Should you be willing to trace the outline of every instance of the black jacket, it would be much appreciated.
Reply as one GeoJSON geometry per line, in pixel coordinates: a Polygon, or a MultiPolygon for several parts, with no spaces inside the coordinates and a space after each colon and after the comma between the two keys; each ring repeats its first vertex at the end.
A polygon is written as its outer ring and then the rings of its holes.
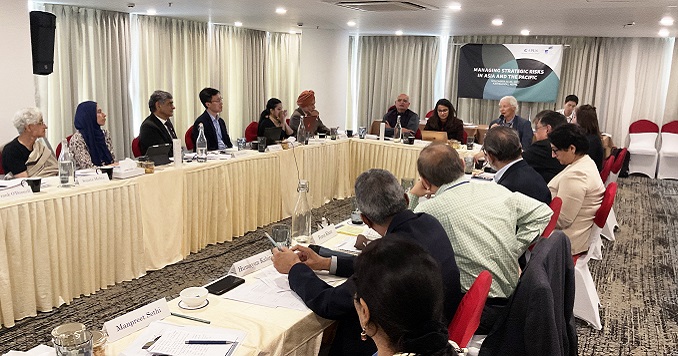
{"type": "Polygon", "coordinates": [[[153,114],[150,114],[143,122],[140,128],[139,139],[139,145],[142,155],[145,155],[148,147],[155,145],[167,143],[172,144],[172,139],[165,125],[153,114]]]}
{"type": "Polygon", "coordinates": [[[524,160],[538,173],[543,177],[544,181],[548,184],[550,180],[566,167],[561,165],[557,159],[552,157],[552,152],[549,139],[537,141],[524,150],[522,155],[524,160]]]}
{"type": "MultiPolygon", "coordinates": [[[[208,111],[204,111],[194,122],[191,138],[195,148],[195,146],[199,132],[199,124],[202,123],[204,128],[204,132],[207,142],[207,149],[210,151],[218,150],[217,134],[208,111]]],[[[223,141],[227,148],[232,148],[233,145],[227,131],[225,123],[220,117],[218,121],[221,131],[223,141]]]]}
{"type": "Polygon", "coordinates": [[[504,186],[513,192],[519,192],[547,204],[551,203],[551,193],[546,184],[538,173],[523,160],[521,160],[508,168],[497,183],[504,186]]]}

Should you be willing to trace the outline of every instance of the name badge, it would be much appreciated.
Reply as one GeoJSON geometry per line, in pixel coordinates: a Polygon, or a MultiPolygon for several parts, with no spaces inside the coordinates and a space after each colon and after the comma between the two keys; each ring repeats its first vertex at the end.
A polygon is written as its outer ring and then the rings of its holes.
{"type": "Polygon", "coordinates": [[[262,269],[272,264],[272,253],[270,250],[266,250],[266,251],[239,261],[234,263],[230,269],[228,274],[234,274],[237,276],[241,277],[251,273],[262,269]]]}
{"type": "Polygon", "coordinates": [[[29,195],[33,194],[33,193],[29,185],[22,183],[12,187],[0,190],[0,199],[6,199],[8,200],[18,198],[29,195]]]}
{"type": "Polygon", "coordinates": [[[313,242],[317,245],[320,245],[326,242],[336,236],[337,236],[337,232],[336,228],[334,224],[330,224],[330,225],[312,234],[312,238],[313,242]]]}
{"type": "Polygon", "coordinates": [[[137,309],[104,323],[104,328],[109,336],[109,342],[114,342],[139,330],[146,327],[153,321],[161,320],[170,315],[170,311],[165,297],[159,300],[137,309]]]}
{"type": "Polygon", "coordinates": [[[283,150],[282,145],[278,144],[274,145],[267,146],[267,151],[270,152],[278,152],[283,150]]]}
{"type": "Polygon", "coordinates": [[[94,175],[78,176],[76,178],[76,183],[80,186],[87,186],[100,185],[106,183],[110,181],[107,174],[98,174],[94,175]]]}

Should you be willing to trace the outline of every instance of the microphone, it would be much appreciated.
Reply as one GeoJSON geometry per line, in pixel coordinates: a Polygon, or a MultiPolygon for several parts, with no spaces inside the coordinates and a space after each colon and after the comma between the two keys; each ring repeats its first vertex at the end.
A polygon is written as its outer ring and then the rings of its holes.
{"type": "Polygon", "coordinates": [[[339,256],[340,257],[355,257],[354,255],[347,253],[340,252],[317,245],[309,244],[311,245],[307,246],[319,255],[323,257],[339,256]]]}

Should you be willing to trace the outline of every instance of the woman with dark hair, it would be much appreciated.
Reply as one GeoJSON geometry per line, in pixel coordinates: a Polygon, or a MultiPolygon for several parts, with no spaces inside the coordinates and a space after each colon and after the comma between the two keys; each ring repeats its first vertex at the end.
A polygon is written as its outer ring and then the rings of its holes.
{"type": "Polygon", "coordinates": [[[604,151],[597,117],[596,108],[590,105],[582,105],[576,109],[577,124],[583,128],[586,134],[589,144],[588,154],[595,163],[599,172],[603,169],[602,168],[604,157],[604,151]]]}
{"type": "Polygon", "coordinates": [[[354,305],[358,313],[362,329],[361,338],[365,341],[368,336],[374,340],[380,356],[406,353],[414,355],[456,355],[448,339],[447,327],[441,322],[442,318],[443,285],[439,264],[418,244],[395,233],[370,243],[356,259],[354,273],[352,278],[356,288],[354,305]]]}
{"type": "Polygon", "coordinates": [[[287,110],[283,110],[282,102],[276,98],[270,98],[267,103],[265,111],[264,109],[260,115],[257,135],[263,138],[266,128],[279,127],[282,129],[280,137],[280,141],[292,135],[293,131],[286,121],[287,115],[287,110]]]}
{"type": "Polygon", "coordinates": [[[439,131],[447,132],[448,139],[454,139],[459,141],[463,141],[463,131],[464,133],[463,121],[456,117],[456,111],[451,102],[446,99],[440,99],[436,104],[434,112],[432,116],[428,120],[424,130],[439,131]]]}
{"type": "MultiPolygon", "coordinates": [[[[566,124],[558,127],[548,134],[554,158],[566,167],[548,183],[552,198],[560,197],[563,201],[561,210],[556,227],[564,232],[571,240],[572,255],[580,254],[587,251],[589,247],[589,238],[595,215],[601,205],[605,187],[593,160],[588,155],[589,143],[584,130],[576,124],[566,124]]],[[[580,120],[579,113],[577,119],[580,120]]]]}
{"type": "Polygon", "coordinates": [[[69,145],[69,150],[73,156],[76,169],[83,169],[112,164],[115,160],[112,148],[112,142],[109,132],[102,127],[106,121],[106,115],[95,101],[86,101],[79,104],[76,110],[74,124],[76,131],[71,138],[69,145]]]}

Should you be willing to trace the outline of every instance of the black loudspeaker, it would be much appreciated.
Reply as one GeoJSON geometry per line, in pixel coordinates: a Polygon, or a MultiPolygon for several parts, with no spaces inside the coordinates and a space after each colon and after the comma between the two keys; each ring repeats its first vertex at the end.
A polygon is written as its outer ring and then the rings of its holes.
{"type": "Polygon", "coordinates": [[[56,16],[50,13],[38,11],[30,11],[30,24],[33,67],[33,74],[46,75],[53,73],[54,55],[54,47],[56,23],[56,16]]]}

